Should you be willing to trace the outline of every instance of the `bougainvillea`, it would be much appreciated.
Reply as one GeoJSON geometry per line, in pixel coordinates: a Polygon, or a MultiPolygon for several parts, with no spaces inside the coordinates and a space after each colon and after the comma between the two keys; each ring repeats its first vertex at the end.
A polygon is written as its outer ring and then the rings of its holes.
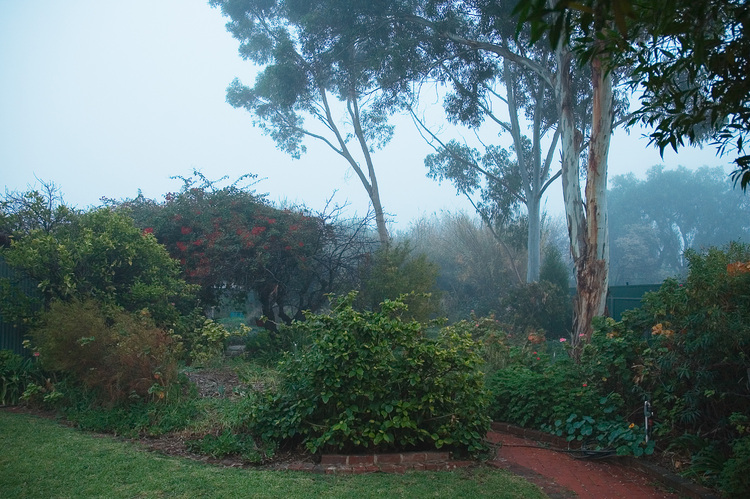
{"type": "Polygon", "coordinates": [[[140,198],[125,204],[143,230],[152,232],[181,265],[187,282],[201,285],[201,297],[205,303],[217,304],[222,296],[233,294],[243,301],[248,291],[254,291],[261,304],[263,316],[269,319],[262,324],[273,329],[277,319],[287,322],[307,308],[313,309],[323,302],[325,290],[317,282],[312,265],[323,244],[325,224],[321,219],[301,210],[280,210],[270,205],[264,198],[245,188],[234,185],[218,188],[201,176],[203,184],[196,188],[193,179],[183,179],[185,183],[181,192],[166,194],[163,204],[140,198]]]}

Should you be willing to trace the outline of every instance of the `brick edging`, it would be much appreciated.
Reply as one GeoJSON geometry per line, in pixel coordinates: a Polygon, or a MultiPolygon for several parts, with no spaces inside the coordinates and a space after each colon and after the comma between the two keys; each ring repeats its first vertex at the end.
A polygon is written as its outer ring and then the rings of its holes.
{"type": "MultiPolygon", "coordinates": [[[[674,490],[682,497],[687,497],[693,499],[717,499],[721,498],[716,492],[681,477],[654,463],[642,458],[635,458],[631,456],[623,456],[614,461],[614,464],[627,466],[634,469],[667,487],[674,490]]],[[[575,441],[569,442],[564,438],[537,430],[519,427],[511,424],[494,421],[491,425],[492,430],[511,434],[520,437],[541,442],[561,448],[568,449],[579,449],[581,444],[575,441]]]]}
{"type": "Polygon", "coordinates": [[[286,469],[296,471],[304,471],[327,474],[360,474],[377,472],[392,473],[404,473],[408,471],[448,471],[473,465],[473,461],[452,460],[449,452],[408,452],[404,453],[368,454],[349,455],[341,454],[323,454],[320,463],[292,463],[286,469]]]}

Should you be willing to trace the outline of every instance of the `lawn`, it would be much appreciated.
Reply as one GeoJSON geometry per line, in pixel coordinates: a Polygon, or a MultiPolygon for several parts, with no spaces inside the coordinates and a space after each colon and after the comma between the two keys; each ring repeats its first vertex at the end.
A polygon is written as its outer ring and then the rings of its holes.
{"type": "Polygon", "coordinates": [[[403,497],[540,498],[545,497],[536,487],[506,472],[480,467],[452,472],[417,472],[400,475],[374,474],[354,476],[329,476],[298,472],[231,469],[205,465],[183,459],[167,457],[145,451],[132,444],[107,437],[80,432],[47,419],[0,410],[0,497],[7,498],[164,497],[219,497],[223,498],[262,497],[403,497]]]}

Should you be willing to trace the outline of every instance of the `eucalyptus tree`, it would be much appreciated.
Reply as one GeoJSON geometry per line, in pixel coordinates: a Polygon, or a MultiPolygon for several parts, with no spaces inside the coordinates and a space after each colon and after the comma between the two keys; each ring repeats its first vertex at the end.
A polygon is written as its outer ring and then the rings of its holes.
{"type": "Polygon", "coordinates": [[[712,141],[721,154],[735,152],[737,169],[731,176],[745,189],[750,181],[750,158],[744,147],[750,131],[750,81],[747,77],[750,66],[750,4],[744,0],[528,0],[519,4],[519,11],[534,25],[537,32],[550,30],[567,39],[576,38],[580,61],[590,61],[592,55],[603,56],[612,65],[627,64],[631,66],[629,84],[638,91],[639,104],[634,111],[631,123],[639,122],[653,128],[650,135],[651,142],[662,150],[669,146],[676,150],[685,143],[696,144],[712,141]]]}
{"type": "Polygon", "coordinates": [[[384,210],[381,201],[373,155],[374,151],[385,146],[392,137],[393,127],[387,122],[406,86],[405,76],[418,68],[416,52],[406,47],[400,52],[387,51],[394,31],[386,26],[371,27],[364,33],[357,19],[360,9],[367,15],[378,13],[378,2],[278,0],[211,0],[210,4],[221,9],[223,15],[228,18],[227,29],[240,43],[239,52],[241,57],[263,67],[251,88],[235,79],[228,88],[227,100],[233,107],[246,109],[254,115],[254,123],[273,139],[279,149],[298,159],[306,151],[305,140],[319,140],[344,159],[360,180],[372,204],[380,241],[385,244],[389,241],[384,210]]]}
{"type": "MultiPolygon", "coordinates": [[[[591,319],[605,311],[609,254],[606,199],[607,158],[615,111],[612,69],[599,51],[586,63],[592,95],[589,111],[582,113],[576,107],[578,89],[575,84],[578,67],[570,40],[556,33],[550,37],[554,56],[547,66],[524,53],[511,37],[504,36],[515,20],[508,16],[509,1],[483,0],[456,2],[449,0],[382,0],[370,1],[332,0],[275,2],[271,0],[214,0],[230,18],[229,30],[243,42],[240,51],[246,57],[267,65],[252,90],[236,82],[229,91],[229,101],[252,110],[278,143],[297,155],[306,132],[301,123],[301,112],[324,118],[330,116],[325,97],[329,88],[345,101],[361,148],[368,153],[357,103],[364,94],[373,100],[369,123],[375,124],[373,137],[387,138],[391,129],[384,120],[396,100],[395,93],[407,90],[406,80],[423,76],[428,70],[425,61],[434,65],[459,52],[490,54],[529,70],[553,91],[562,156],[561,173],[570,241],[576,272],[578,295],[574,339],[591,334],[591,319]],[[584,152],[587,159],[585,197],[581,183],[581,159],[584,152]]],[[[346,157],[345,140],[335,132],[338,142],[328,142],[346,157]]],[[[593,24],[595,30],[603,31],[611,21],[600,15],[593,24]]],[[[321,120],[336,131],[331,120],[321,120]]],[[[603,42],[592,42],[595,47],[604,46],[603,42]]]]}
{"type": "MultiPolygon", "coordinates": [[[[526,282],[539,280],[541,248],[541,199],[550,186],[563,172],[553,164],[560,137],[554,88],[536,72],[508,57],[501,57],[490,51],[467,51],[461,46],[461,51],[453,58],[441,62],[433,73],[439,80],[451,86],[452,90],[443,103],[449,121],[465,125],[477,132],[484,147],[484,152],[453,139],[445,143],[419,119],[415,119],[436,151],[425,160],[432,178],[451,180],[459,192],[467,196],[488,226],[505,223],[524,206],[528,217],[526,282]],[[510,150],[491,144],[485,135],[489,133],[496,136],[509,135],[512,141],[510,150]],[[479,190],[478,200],[472,197],[479,190]]],[[[494,25],[491,37],[498,43],[543,68],[553,68],[555,53],[547,44],[529,44],[529,29],[517,32],[513,21],[494,25]]],[[[575,72],[575,104],[581,115],[586,117],[585,108],[590,105],[590,93],[585,90],[586,71],[575,72]]],[[[512,19],[513,4],[501,3],[494,6],[498,18],[512,19]]]]}
{"type": "MultiPolygon", "coordinates": [[[[574,261],[577,289],[573,341],[590,337],[592,317],[604,314],[608,281],[609,254],[606,194],[608,151],[617,108],[613,83],[617,68],[608,65],[608,59],[602,56],[603,41],[591,41],[593,55],[583,66],[577,63],[570,35],[541,28],[536,24],[530,24],[532,39],[549,33],[550,46],[554,56],[548,62],[540,62],[523,51],[523,44],[516,44],[514,38],[505,36],[510,25],[515,26],[515,18],[508,15],[509,7],[517,3],[492,0],[474,0],[463,2],[444,0],[410,2],[408,13],[404,2],[394,2],[392,10],[382,15],[394,25],[405,23],[421,28],[423,36],[463,50],[493,55],[530,71],[550,89],[556,106],[556,117],[561,149],[561,173],[571,252],[574,261]],[[591,93],[591,105],[583,111],[576,107],[580,87],[576,87],[576,75],[583,70],[588,74],[588,89],[591,93]],[[581,162],[586,157],[585,185],[582,185],[581,162]]],[[[590,25],[594,32],[606,30],[612,21],[597,15],[590,25]]]]}

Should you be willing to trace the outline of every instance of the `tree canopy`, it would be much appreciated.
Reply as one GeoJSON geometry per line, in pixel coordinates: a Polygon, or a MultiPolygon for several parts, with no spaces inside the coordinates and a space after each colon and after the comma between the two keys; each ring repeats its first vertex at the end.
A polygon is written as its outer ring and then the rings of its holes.
{"type": "Polygon", "coordinates": [[[356,231],[367,227],[335,227],[323,217],[302,209],[279,209],[270,205],[262,196],[256,195],[250,186],[241,186],[242,178],[230,185],[221,187],[196,172],[198,178],[183,178],[183,188],[177,193],[168,193],[163,203],[139,197],[121,205],[134,218],[145,233],[152,233],[167,249],[172,257],[180,263],[187,281],[200,285],[202,299],[206,305],[221,305],[222,299],[234,299],[244,304],[249,292],[253,292],[261,305],[261,315],[267,319],[262,324],[275,330],[277,320],[289,323],[294,318],[302,318],[302,310],[315,310],[326,301],[324,294],[340,290],[336,287],[350,279],[359,256],[365,249],[359,245],[365,237],[358,237],[356,231]]]}
{"type": "MultiPolygon", "coordinates": [[[[64,301],[94,299],[105,305],[121,307],[132,312],[146,310],[160,326],[173,327],[181,314],[191,311],[195,304],[194,295],[195,289],[182,280],[178,265],[152,235],[143,232],[135,226],[132,219],[108,208],[98,208],[69,217],[66,223],[58,225],[49,231],[38,228],[18,236],[10,247],[2,251],[7,263],[37,282],[46,307],[54,300],[64,301]]],[[[5,303],[25,301],[24,297],[16,296],[12,286],[3,285],[1,289],[5,303]]]]}
{"type": "Polygon", "coordinates": [[[393,30],[384,25],[362,25],[359,18],[381,12],[381,2],[351,2],[342,0],[322,2],[258,0],[211,0],[210,5],[221,8],[223,15],[229,18],[227,28],[240,42],[240,56],[263,67],[252,88],[235,79],[227,90],[227,101],[234,107],[246,109],[255,116],[254,123],[272,138],[280,149],[297,158],[306,151],[305,139],[321,141],[342,157],[357,175],[372,202],[381,243],[389,240],[384,210],[381,204],[373,153],[390,141],[394,129],[387,121],[404,92],[408,92],[407,75],[420,70],[419,51],[410,46],[398,51],[390,50],[393,30]]]}
{"type": "Polygon", "coordinates": [[[662,151],[669,146],[676,150],[685,144],[714,143],[720,153],[734,153],[737,168],[731,176],[745,189],[750,181],[750,155],[745,154],[744,147],[750,128],[750,83],[746,75],[750,72],[750,6],[745,0],[557,0],[551,3],[546,0],[532,0],[519,3],[516,10],[521,14],[521,21],[530,21],[538,36],[548,30],[572,40],[578,44],[582,60],[589,59],[596,49],[612,61],[613,66],[630,66],[630,87],[639,94],[640,106],[634,112],[630,124],[640,123],[652,127],[651,142],[662,151]],[[600,39],[601,43],[595,48],[592,42],[594,29],[608,21],[612,27],[600,39]]]}

